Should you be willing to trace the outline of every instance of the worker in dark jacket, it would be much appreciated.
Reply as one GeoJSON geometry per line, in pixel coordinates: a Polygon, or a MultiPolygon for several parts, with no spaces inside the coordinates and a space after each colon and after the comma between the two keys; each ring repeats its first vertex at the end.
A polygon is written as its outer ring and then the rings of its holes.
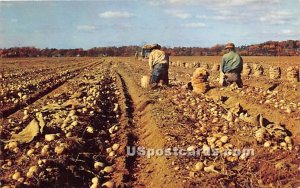
{"type": "Polygon", "coordinates": [[[243,67],[243,60],[241,56],[235,52],[235,45],[232,43],[228,43],[225,48],[226,51],[227,49],[227,53],[223,55],[221,65],[221,75],[223,74],[222,86],[227,86],[233,83],[236,83],[239,88],[241,88],[243,87],[243,83],[241,78],[241,74],[243,67]]]}
{"type": "Polygon", "coordinates": [[[152,72],[151,76],[150,83],[152,87],[156,86],[160,81],[161,80],[164,85],[168,85],[169,80],[168,77],[169,62],[169,58],[167,54],[163,51],[161,50],[161,46],[156,44],[156,46],[155,44],[151,50],[151,52],[149,55],[149,65],[150,69],[152,72]]]}

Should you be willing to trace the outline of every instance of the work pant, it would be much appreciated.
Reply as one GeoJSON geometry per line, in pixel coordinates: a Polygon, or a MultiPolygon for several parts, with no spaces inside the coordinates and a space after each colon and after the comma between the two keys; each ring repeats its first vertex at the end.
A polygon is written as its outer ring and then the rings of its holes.
{"type": "Polygon", "coordinates": [[[228,73],[225,73],[224,75],[223,82],[223,86],[227,86],[233,83],[236,83],[239,88],[242,88],[243,87],[243,83],[241,78],[241,74],[232,72],[228,73]]]}
{"type": "Polygon", "coordinates": [[[155,83],[159,83],[160,80],[164,81],[163,82],[163,84],[168,85],[169,80],[168,75],[168,64],[164,63],[162,64],[156,64],[153,69],[150,82],[151,84],[155,83]]]}

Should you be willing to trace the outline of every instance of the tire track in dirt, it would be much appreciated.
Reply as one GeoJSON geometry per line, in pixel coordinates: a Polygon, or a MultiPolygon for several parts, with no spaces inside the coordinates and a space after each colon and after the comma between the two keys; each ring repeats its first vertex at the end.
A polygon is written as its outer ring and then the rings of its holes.
{"type": "MultiPolygon", "coordinates": [[[[153,108],[152,105],[153,101],[148,97],[134,81],[127,72],[127,71],[119,67],[116,71],[119,75],[122,83],[127,102],[127,110],[129,121],[129,128],[127,136],[128,140],[127,146],[132,146],[137,147],[142,146],[146,148],[150,148],[157,149],[165,147],[166,142],[157,124],[153,118],[151,112],[153,108]]],[[[145,156],[127,156],[126,161],[126,167],[130,175],[124,178],[131,187],[173,187],[177,186],[182,187],[178,181],[174,179],[174,172],[168,165],[168,159],[164,156],[155,156],[148,158],[145,156]]]]}
{"type": "Polygon", "coordinates": [[[88,65],[78,69],[74,70],[76,71],[71,72],[75,74],[73,75],[68,78],[53,85],[52,86],[42,90],[30,97],[24,102],[17,104],[9,108],[5,109],[0,112],[0,118],[6,118],[22,109],[27,106],[32,104],[43,97],[54,91],[60,87],[64,84],[69,80],[73,79],[78,76],[79,76],[82,71],[83,70],[87,68],[92,66],[94,67],[102,63],[103,62],[97,62],[90,65],[88,65]]]}

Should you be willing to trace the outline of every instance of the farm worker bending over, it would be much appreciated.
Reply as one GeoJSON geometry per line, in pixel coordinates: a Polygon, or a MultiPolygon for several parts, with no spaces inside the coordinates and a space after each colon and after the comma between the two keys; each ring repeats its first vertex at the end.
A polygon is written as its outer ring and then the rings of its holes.
{"type": "Polygon", "coordinates": [[[167,54],[163,51],[161,50],[161,46],[157,44],[156,44],[151,48],[151,52],[149,55],[149,63],[150,69],[152,72],[150,80],[151,87],[155,87],[160,81],[161,80],[164,85],[168,85],[168,76],[169,62],[169,58],[167,54]]]}
{"type": "Polygon", "coordinates": [[[243,67],[243,61],[241,56],[235,52],[235,45],[232,43],[228,43],[225,48],[226,51],[227,49],[227,53],[223,55],[221,64],[220,69],[221,69],[220,78],[223,86],[227,86],[235,82],[239,88],[242,88],[243,87],[243,83],[241,79],[241,74],[243,67]],[[223,75],[223,80],[222,78],[223,75]]]}

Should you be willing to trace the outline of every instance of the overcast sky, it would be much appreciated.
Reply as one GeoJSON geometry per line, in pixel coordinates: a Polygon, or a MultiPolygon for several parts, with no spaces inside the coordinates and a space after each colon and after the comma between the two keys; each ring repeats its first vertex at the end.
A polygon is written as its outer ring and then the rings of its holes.
{"type": "Polygon", "coordinates": [[[86,49],[98,46],[140,45],[144,43],[158,43],[164,46],[192,46],[209,47],[215,44],[223,44],[230,41],[238,45],[259,43],[271,40],[277,40],[300,39],[300,0],[147,0],[113,0],[107,1],[102,0],[98,1],[46,1],[22,2],[0,1],[0,48],[5,48],[19,46],[33,46],[41,48],[82,48],[86,49]]]}

